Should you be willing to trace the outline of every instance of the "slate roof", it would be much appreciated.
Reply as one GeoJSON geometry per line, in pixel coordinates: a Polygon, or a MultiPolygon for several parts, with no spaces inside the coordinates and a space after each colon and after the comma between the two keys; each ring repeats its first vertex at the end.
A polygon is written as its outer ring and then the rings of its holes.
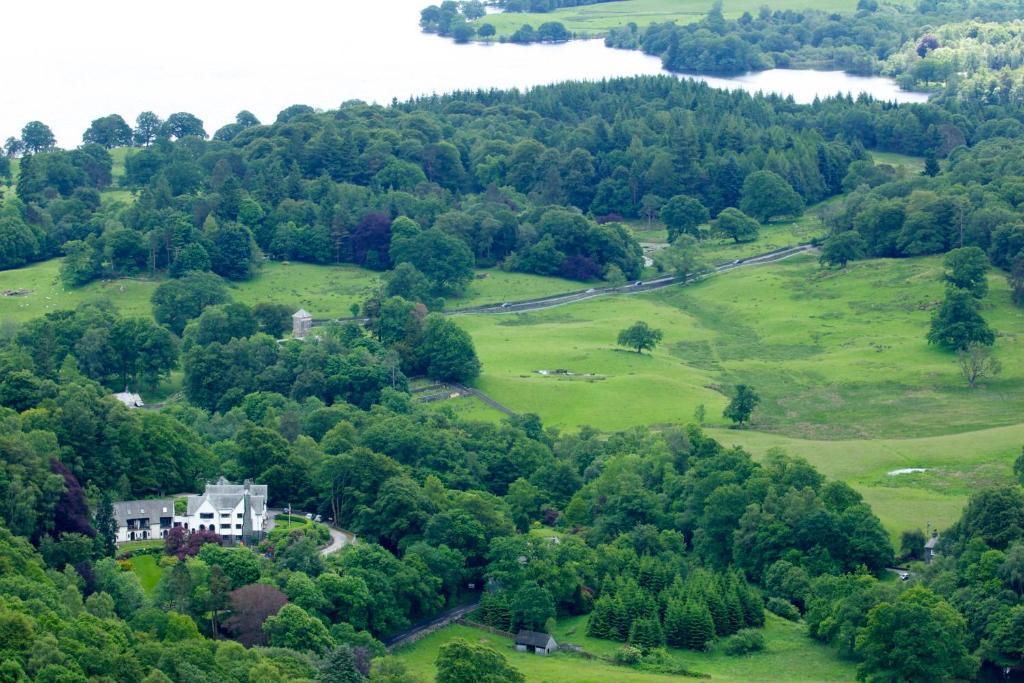
{"type": "MultiPolygon", "coordinates": [[[[187,499],[187,513],[190,517],[200,508],[204,501],[208,500],[215,510],[235,509],[243,499],[245,484],[232,484],[222,477],[216,484],[208,484],[203,494],[199,495],[190,495],[187,499]]],[[[265,513],[267,494],[267,486],[250,484],[250,503],[255,514],[259,515],[265,513]]]]}
{"type": "Polygon", "coordinates": [[[174,499],[154,499],[152,500],[141,500],[116,502],[112,504],[115,518],[119,527],[127,526],[127,519],[149,518],[151,524],[158,524],[160,517],[174,517],[174,499]]]}
{"type": "Polygon", "coordinates": [[[516,637],[516,644],[540,648],[547,648],[549,642],[554,643],[554,639],[549,634],[531,631],[523,629],[519,631],[516,637]]]}
{"type": "Polygon", "coordinates": [[[298,319],[305,319],[312,318],[311,314],[303,309],[299,309],[296,313],[294,313],[292,317],[298,319]]]}
{"type": "Polygon", "coordinates": [[[939,535],[934,535],[928,539],[925,545],[925,549],[934,549],[939,541],[939,535]]]}

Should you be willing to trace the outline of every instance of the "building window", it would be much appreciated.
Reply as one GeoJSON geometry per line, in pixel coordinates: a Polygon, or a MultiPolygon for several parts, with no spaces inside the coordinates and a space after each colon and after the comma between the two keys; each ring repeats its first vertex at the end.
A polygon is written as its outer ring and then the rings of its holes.
{"type": "Polygon", "coordinates": [[[243,524],[236,524],[235,527],[237,529],[242,529],[243,524]]]}
{"type": "Polygon", "coordinates": [[[214,518],[214,513],[201,513],[200,515],[200,519],[205,519],[209,520],[214,518]]]}
{"type": "Polygon", "coordinates": [[[236,516],[236,518],[241,519],[245,516],[244,515],[243,513],[237,513],[236,516]]]}
{"type": "Polygon", "coordinates": [[[221,524],[220,527],[222,529],[230,529],[232,525],[228,524],[221,524]]]}

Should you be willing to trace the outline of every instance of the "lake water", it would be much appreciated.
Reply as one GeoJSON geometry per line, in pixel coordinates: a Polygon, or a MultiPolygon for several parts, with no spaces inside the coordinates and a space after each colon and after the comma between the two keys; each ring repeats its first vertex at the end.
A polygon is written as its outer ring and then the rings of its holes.
{"type": "MultiPolygon", "coordinates": [[[[62,0],[35,0],[5,6],[5,65],[0,96],[0,139],[17,134],[26,121],[38,119],[52,126],[62,146],[75,146],[91,120],[116,111],[131,122],[141,110],[152,110],[163,116],[175,111],[190,111],[205,121],[208,133],[233,120],[236,111],[247,108],[266,123],[289,104],[301,103],[327,109],[353,99],[384,103],[408,97],[463,89],[527,87],[555,82],[662,73],[660,60],[638,52],[606,49],[600,41],[580,41],[557,45],[461,45],[418,31],[419,10],[428,0],[247,0],[179,0],[172,4],[121,0],[87,3],[62,0]]],[[[800,103],[839,92],[866,92],[885,100],[922,101],[925,95],[902,92],[888,79],[851,77],[841,73],[774,70],[730,79],[707,78],[715,86],[792,94],[800,103]]]]}

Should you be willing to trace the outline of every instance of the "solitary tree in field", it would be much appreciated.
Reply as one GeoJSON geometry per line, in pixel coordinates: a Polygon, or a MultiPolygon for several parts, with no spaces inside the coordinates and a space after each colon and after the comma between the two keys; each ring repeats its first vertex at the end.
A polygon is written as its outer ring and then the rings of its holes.
{"type": "Polygon", "coordinates": [[[650,328],[645,322],[639,321],[633,325],[619,332],[617,343],[621,346],[634,349],[640,354],[645,349],[653,350],[662,340],[663,334],[661,330],[650,328]]]}
{"type": "Polygon", "coordinates": [[[930,331],[927,336],[928,342],[942,347],[948,350],[965,350],[972,344],[991,346],[995,340],[995,335],[979,312],[979,303],[969,291],[953,287],[949,287],[942,305],[932,318],[930,331]]]}
{"type": "Polygon", "coordinates": [[[723,415],[731,420],[735,423],[740,426],[749,421],[752,413],[756,407],[760,402],[760,397],[752,387],[744,384],[739,384],[736,387],[734,396],[723,412],[723,415]]]}
{"type": "Polygon", "coordinates": [[[957,358],[961,373],[970,388],[974,388],[978,380],[984,377],[989,377],[997,375],[1001,372],[1002,367],[998,359],[994,358],[990,347],[972,341],[965,349],[958,350],[957,358]]]}

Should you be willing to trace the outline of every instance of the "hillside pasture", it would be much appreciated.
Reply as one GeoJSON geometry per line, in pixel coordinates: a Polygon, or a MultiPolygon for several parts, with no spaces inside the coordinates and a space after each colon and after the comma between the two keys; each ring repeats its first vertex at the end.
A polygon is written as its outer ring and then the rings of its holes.
{"type": "MultiPolygon", "coordinates": [[[[768,613],[764,632],[766,651],[738,657],[727,656],[717,647],[706,653],[670,649],[672,659],[692,672],[707,675],[711,681],[759,681],[767,683],[778,681],[852,681],[855,677],[854,666],[837,658],[831,650],[808,639],[804,625],[787,622],[768,613]]],[[[415,643],[400,649],[395,653],[413,672],[432,681],[436,673],[435,660],[441,646],[457,637],[487,645],[502,653],[514,667],[523,673],[528,683],[554,682],[567,683],[603,683],[610,681],[625,683],[664,683],[688,679],[670,675],[646,672],[614,665],[600,659],[585,659],[578,655],[561,652],[544,657],[515,651],[511,639],[463,625],[453,625],[434,633],[415,643]]],[[[580,645],[588,652],[604,658],[611,658],[622,644],[585,637],[586,617],[560,619],[553,633],[557,642],[580,645]]]]}

